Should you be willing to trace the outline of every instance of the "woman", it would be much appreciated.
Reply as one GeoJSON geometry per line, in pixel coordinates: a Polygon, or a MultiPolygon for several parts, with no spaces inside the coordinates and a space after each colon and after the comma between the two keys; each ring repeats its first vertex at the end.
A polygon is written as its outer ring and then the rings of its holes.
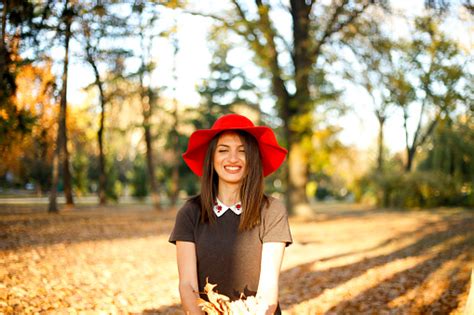
{"type": "Polygon", "coordinates": [[[211,129],[197,130],[191,135],[187,150],[183,155],[185,162],[197,176],[201,176],[201,190],[200,194],[188,200],[178,212],[175,225],[169,241],[176,244],[179,276],[179,289],[183,307],[187,314],[203,314],[196,302],[207,281],[217,285],[216,290],[234,300],[240,298],[241,294],[248,296],[256,295],[258,301],[266,306],[266,314],[281,314],[278,304],[278,279],[285,246],[292,243],[286,210],[281,201],[264,195],[264,177],[275,171],[285,159],[287,151],[279,146],[272,130],[264,126],[254,126],[250,120],[243,116],[235,114],[229,114],[218,119],[211,129]]]}

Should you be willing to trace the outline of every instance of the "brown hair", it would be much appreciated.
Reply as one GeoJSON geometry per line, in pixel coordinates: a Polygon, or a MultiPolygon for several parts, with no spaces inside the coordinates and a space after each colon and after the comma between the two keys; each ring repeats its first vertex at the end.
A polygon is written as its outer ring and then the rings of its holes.
{"type": "MultiPolygon", "coordinates": [[[[269,205],[269,199],[264,193],[264,181],[262,161],[257,140],[250,134],[246,132],[238,130],[231,130],[238,134],[244,144],[246,161],[246,167],[240,187],[240,196],[243,210],[239,226],[239,231],[248,230],[261,223],[261,211],[263,207],[269,205]]],[[[213,223],[217,220],[213,211],[213,207],[218,193],[218,176],[214,168],[214,155],[219,137],[223,133],[219,133],[210,141],[203,166],[203,174],[201,180],[201,193],[190,200],[199,203],[201,210],[201,222],[206,223],[208,222],[213,223]]]]}

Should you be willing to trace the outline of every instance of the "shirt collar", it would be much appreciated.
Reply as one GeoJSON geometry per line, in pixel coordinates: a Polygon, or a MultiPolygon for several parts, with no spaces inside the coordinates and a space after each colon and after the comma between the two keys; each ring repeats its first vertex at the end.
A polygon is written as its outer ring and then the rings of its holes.
{"type": "Polygon", "coordinates": [[[213,209],[217,217],[219,217],[223,215],[229,209],[236,214],[239,215],[242,213],[242,205],[240,201],[231,206],[228,206],[224,204],[217,198],[216,199],[213,209]]]}

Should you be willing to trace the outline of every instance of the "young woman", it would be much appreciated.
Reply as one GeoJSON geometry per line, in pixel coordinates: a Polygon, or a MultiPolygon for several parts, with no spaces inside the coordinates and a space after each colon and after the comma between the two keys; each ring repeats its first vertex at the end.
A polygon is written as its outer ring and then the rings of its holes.
{"type": "Polygon", "coordinates": [[[194,173],[201,177],[201,194],[189,199],[179,211],[169,241],[176,244],[179,276],[179,290],[183,307],[187,314],[203,314],[196,302],[207,281],[217,285],[216,291],[229,296],[232,300],[239,299],[242,293],[246,296],[256,295],[258,301],[266,306],[266,314],[281,314],[278,304],[278,280],[285,247],[292,242],[286,210],[282,202],[264,194],[264,177],[275,171],[285,159],[287,151],[279,146],[272,130],[264,126],[254,126],[250,120],[243,116],[235,114],[229,114],[218,119],[211,129],[197,130],[191,135],[187,150],[183,155],[184,160],[194,173]]]}

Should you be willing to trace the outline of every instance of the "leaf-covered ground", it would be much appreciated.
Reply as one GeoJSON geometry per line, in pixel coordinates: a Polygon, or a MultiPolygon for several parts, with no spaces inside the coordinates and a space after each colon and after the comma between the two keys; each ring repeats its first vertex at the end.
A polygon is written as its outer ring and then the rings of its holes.
{"type": "MultiPolygon", "coordinates": [[[[280,302],[285,314],[461,314],[466,302],[471,270],[474,264],[474,212],[449,209],[444,210],[407,212],[374,210],[355,205],[315,205],[316,215],[313,219],[292,218],[290,222],[295,243],[286,249],[280,283],[280,302]]],[[[10,314],[44,312],[73,314],[85,311],[89,313],[180,314],[174,246],[168,243],[167,239],[174,222],[175,211],[156,212],[145,206],[110,206],[102,208],[83,206],[54,215],[46,214],[44,207],[0,206],[0,313],[10,314]]]]}

